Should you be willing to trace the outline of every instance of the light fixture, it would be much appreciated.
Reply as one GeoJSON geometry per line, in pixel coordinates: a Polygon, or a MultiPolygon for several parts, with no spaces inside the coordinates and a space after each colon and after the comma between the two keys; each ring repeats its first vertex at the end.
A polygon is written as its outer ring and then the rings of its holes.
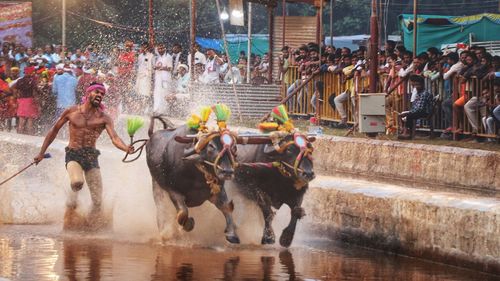
{"type": "Polygon", "coordinates": [[[243,14],[242,11],[238,10],[234,9],[236,10],[232,10],[232,13],[231,13],[233,17],[240,18],[244,15],[243,14]]]}
{"type": "Polygon", "coordinates": [[[220,19],[224,21],[228,20],[229,18],[229,16],[228,11],[227,13],[225,6],[224,8],[220,15],[220,19]]]}

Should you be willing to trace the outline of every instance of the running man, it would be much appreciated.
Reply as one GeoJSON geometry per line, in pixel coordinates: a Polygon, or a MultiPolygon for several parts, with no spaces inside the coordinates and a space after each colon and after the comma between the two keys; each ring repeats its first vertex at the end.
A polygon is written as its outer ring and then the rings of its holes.
{"type": "Polygon", "coordinates": [[[103,112],[101,103],[105,94],[106,90],[103,84],[93,83],[86,90],[86,95],[82,104],[70,107],[63,112],[61,116],[47,134],[39,153],[33,160],[38,164],[42,159],[47,149],[56,137],[63,125],[69,122],[69,143],[66,149],[65,161],[70,180],[71,189],[67,198],[64,228],[67,229],[72,227],[72,218],[75,213],[77,202],[78,191],[82,189],[84,182],[84,176],[90,191],[92,202],[92,208],[89,217],[89,223],[96,223],[95,220],[99,218],[101,213],[102,191],[102,182],[98,159],[100,153],[96,148],[96,142],[105,128],[111,139],[113,144],[119,149],[129,153],[135,152],[133,146],[127,146],[116,133],[112,119],[107,114],[103,112]]]}

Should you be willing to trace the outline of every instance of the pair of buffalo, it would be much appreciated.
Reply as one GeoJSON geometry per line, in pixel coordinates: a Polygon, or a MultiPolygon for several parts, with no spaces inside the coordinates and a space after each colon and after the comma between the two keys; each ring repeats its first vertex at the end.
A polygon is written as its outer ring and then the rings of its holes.
{"type": "Polygon", "coordinates": [[[261,244],[273,244],[276,238],[271,224],[274,214],[272,207],[278,209],[285,203],[291,208],[291,219],[288,226],[284,229],[280,238],[280,244],[285,247],[290,246],[295,232],[297,221],[306,214],[301,207],[304,194],[308,187],[308,182],[314,178],[311,143],[314,139],[298,133],[276,133],[277,139],[266,136],[258,136],[240,137],[228,130],[223,130],[194,136],[192,131],[185,126],[173,129],[167,129],[163,120],[164,129],[153,132],[154,120],[161,117],[152,117],[149,132],[150,139],[146,146],[147,162],[153,181],[153,192],[157,210],[157,222],[160,233],[165,230],[166,218],[165,198],[167,193],[177,211],[176,220],[186,232],[194,228],[194,219],[189,216],[188,208],[199,206],[207,200],[214,204],[223,214],[226,220],[225,238],[232,243],[240,243],[232,216],[234,205],[230,202],[224,189],[224,180],[231,180],[244,196],[256,202],[262,211],[265,223],[261,244]]]}

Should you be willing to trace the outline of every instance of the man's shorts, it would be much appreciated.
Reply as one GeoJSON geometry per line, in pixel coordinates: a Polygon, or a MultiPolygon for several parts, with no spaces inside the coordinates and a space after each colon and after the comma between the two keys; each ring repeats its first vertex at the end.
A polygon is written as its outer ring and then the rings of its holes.
{"type": "Polygon", "coordinates": [[[66,166],[70,161],[75,161],[81,166],[84,171],[88,171],[94,168],[99,168],[98,157],[100,154],[99,150],[92,147],[86,147],[78,149],[74,149],[67,147],[65,149],[66,152],[65,159],[66,166]]]}

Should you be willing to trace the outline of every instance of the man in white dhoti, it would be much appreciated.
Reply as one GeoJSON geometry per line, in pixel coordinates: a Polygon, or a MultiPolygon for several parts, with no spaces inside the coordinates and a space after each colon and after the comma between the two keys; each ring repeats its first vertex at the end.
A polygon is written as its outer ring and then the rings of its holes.
{"type": "Polygon", "coordinates": [[[171,90],[172,85],[172,73],[173,63],[172,56],[166,53],[166,49],[164,44],[160,43],[157,46],[157,51],[158,53],[155,59],[154,65],[155,77],[154,85],[153,108],[153,114],[165,114],[167,109],[167,104],[166,97],[171,90]]]}
{"type": "Polygon", "coordinates": [[[137,68],[137,74],[136,78],[135,91],[137,95],[138,105],[138,112],[148,113],[148,108],[150,103],[152,86],[152,81],[154,57],[150,50],[149,42],[142,42],[140,53],[138,57],[137,68]]]}

